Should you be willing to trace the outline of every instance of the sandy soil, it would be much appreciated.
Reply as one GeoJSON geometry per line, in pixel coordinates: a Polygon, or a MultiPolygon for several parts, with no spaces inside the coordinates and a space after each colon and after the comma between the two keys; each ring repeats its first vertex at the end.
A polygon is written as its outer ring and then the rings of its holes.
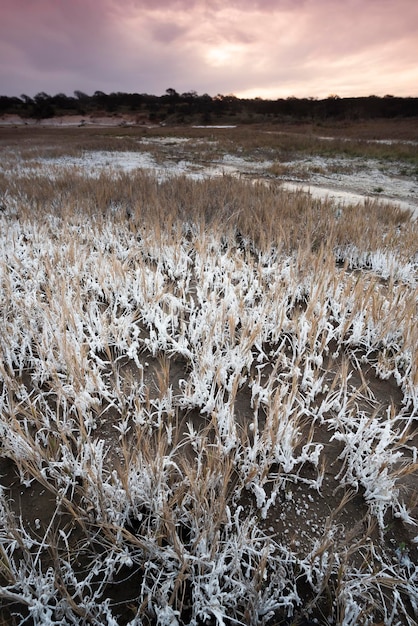
{"type": "Polygon", "coordinates": [[[145,124],[147,118],[143,116],[133,115],[121,115],[115,114],[113,115],[84,115],[64,115],[51,118],[47,118],[39,120],[32,118],[23,118],[17,115],[6,115],[0,116],[0,126],[30,126],[53,127],[99,126],[100,127],[113,127],[130,125],[145,124]]]}

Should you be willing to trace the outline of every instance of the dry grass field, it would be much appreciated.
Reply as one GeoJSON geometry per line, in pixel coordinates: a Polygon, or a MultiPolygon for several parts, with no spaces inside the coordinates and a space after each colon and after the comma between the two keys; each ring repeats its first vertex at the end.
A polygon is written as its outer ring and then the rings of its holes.
{"type": "Polygon", "coordinates": [[[0,128],[0,624],[127,626],[276,626],[280,625],[413,626],[418,620],[418,357],[418,221],[414,219],[418,159],[415,134],[400,126],[319,129],[321,136],[306,128],[200,128],[0,128]],[[285,180],[297,180],[303,158],[326,157],[327,168],[354,174],[372,163],[410,190],[400,198],[411,210],[378,191],[353,204],[286,189],[285,180]]]}

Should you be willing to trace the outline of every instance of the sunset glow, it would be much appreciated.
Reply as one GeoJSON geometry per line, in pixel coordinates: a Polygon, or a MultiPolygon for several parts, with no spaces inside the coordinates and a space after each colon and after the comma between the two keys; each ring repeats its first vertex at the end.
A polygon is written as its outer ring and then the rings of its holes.
{"type": "Polygon", "coordinates": [[[214,0],[72,0],[2,0],[0,11],[0,95],[72,92],[76,89],[91,93],[97,90],[162,94],[170,86],[181,92],[193,90],[203,94],[233,93],[240,97],[327,97],[331,92],[343,96],[358,96],[394,94],[398,96],[418,96],[418,78],[417,44],[418,38],[418,3],[414,0],[294,0],[251,0],[218,2],[214,0]]]}

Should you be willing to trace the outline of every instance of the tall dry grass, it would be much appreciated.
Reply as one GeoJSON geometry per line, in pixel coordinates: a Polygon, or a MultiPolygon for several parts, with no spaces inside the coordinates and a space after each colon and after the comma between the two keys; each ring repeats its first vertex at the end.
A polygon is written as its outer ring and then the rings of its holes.
{"type": "Polygon", "coordinates": [[[164,179],[143,174],[103,173],[97,178],[57,169],[52,176],[1,176],[0,250],[1,328],[0,338],[1,468],[0,590],[2,619],[15,623],[51,624],[275,624],[310,618],[342,625],[415,622],[417,582],[412,536],[416,504],[409,485],[417,470],[416,418],[418,409],[417,322],[417,226],[404,211],[371,203],[337,211],[334,205],[263,184],[227,177],[196,181],[183,177],[164,179]],[[398,523],[403,533],[392,545],[389,526],[398,523]]]}

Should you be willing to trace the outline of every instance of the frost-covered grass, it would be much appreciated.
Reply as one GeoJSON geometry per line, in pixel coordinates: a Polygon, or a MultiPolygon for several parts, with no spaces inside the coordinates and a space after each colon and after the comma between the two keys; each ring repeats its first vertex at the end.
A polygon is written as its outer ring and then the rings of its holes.
{"type": "Polygon", "coordinates": [[[58,171],[56,177],[3,175],[0,221],[0,477],[0,615],[5,623],[118,625],[291,624],[310,618],[321,624],[416,624],[418,587],[416,505],[418,385],[417,226],[404,211],[371,203],[343,208],[279,188],[226,177],[198,181],[181,177],[160,179],[135,171],[86,176],[80,170],[58,171]]]}
{"type": "Polygon", "coordinates": [[[161,178],[184,175],[195,179],[231,175],[259,178],[275,184],[280,181],[287,189],[301,188],[322,199],[329,196],[341,204],[362,204],[363,198],[378,197],[382,202],[391,202],[418,215],[417,156],[417,134],[411,121],[398,120],[380,127],[377,123],[326,126],[296,125],[245,126],[219,129],[215,127],[187,127],[65,128],[0,128],[0,149],[2,153],[0,176],[13,177],[20,184],[22,178],[31,179],[46,175],[46,169],[51,179],[59,177],[64,171],[99,177],[103,171],[128,172],[146,170],[161,178]]]}

